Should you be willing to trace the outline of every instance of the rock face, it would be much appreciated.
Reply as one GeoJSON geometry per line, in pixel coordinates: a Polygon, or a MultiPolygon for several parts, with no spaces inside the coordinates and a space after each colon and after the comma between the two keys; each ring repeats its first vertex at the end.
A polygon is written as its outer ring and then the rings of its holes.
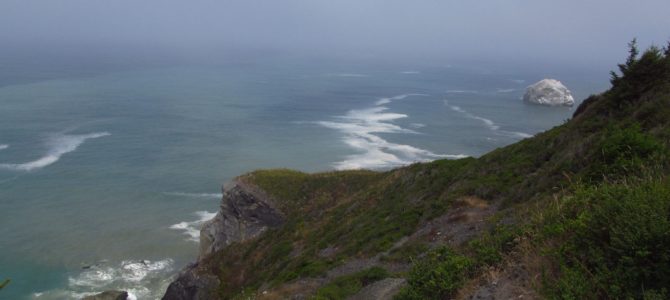
{"type": "Polygon", "coordinates": [[[257,236],[269,228],[273,228],[281,225],[284,221],[284,217],[265,193],[240,181],[236,181],[224,187],[222,204],[219,211],[215,217],[203,225],[200,235],[200,257],[202,258],[211,253],[219,251],[234,242],[246,240],[257,236]]]}
{"type": "Polygon", "coordinates": [[[553,79],[544,79],[526,88],[526,92],[523,98],[524,102],[530,103],[551,106],[570,106],[574,105],[574,99],[570,92],[560,81],[553,79]]]}
{"type": "Polygon", "coordinates": [[[169,286],[163,299],[169,300],[212,299],[216,298],[215,292],[219,286],[219,280],[201,262],[211,254],[222,250],[230,244],[254,238],[270,228],[278,227],[284,223],[285,217],[270,198],[261,190],[238,179],[224,187],[222,202],[219,212],[213,219],[203,224],[200,234],[200,250],[198,262],[186,267],[169,286]]]}
{"type": "Polygon", "coordinates": [[[82,300],[126,300],[128,297],[128,293],[124,291],[106,291],[95,295],[89,296],[82,298],[82,300]]]}
{"type": "Polygon", "coordinates": [[[218,289],[220,282],[217,277],[201,267],[197,262],[186,267],[168,287],[165,294],[162,299],[165,300],[186,300],[197,299],[201,300],[212,299],[217,299],[216,290],[218,289]]]}

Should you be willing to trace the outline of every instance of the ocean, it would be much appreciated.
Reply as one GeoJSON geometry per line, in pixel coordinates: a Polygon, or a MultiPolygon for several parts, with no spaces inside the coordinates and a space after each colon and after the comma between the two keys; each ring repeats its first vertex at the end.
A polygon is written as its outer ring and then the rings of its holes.
{"type": "Polygon", "coordinates": [[[369,64],[267,58],[236,63],[152,65],[123,68],[69,67],[46,74],[38,68],[0,68],[0,280],[11,278],[10,284],[0,292],[0,299],[76,299],[89,294],[111,289],[127,290],[136,299],[159,299],[175,273],[197,256],[198,227],[216,213],[220,202],[222,184],[240,174],[261,168],[291,168],[309,172],[363,168],[382,170],[421,161],[478,156],[560,124],[571,116],[575,108],[531,106],[520,101],[526,86],[546,77],[556,77],[572,90],[577,102],[608,87],[607,73],[588,73],[578,68],[555,70],[526,68],[522,71],[490,68],[485,65],[419,65],[369,64]]]}

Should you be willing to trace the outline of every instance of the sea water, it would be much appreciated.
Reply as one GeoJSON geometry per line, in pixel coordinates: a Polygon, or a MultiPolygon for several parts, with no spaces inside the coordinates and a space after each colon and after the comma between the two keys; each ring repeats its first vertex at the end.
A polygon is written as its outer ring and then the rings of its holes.
{"type": "MultiPolygon", "coordinates": [[[[572,115],[574,108],[531,106],[520,101],[526,86],[552,73],[546,70],[521,71],[495,70],[479,65],[400,66],[376,64],[254,60],[237,64],[186,64],[139,67],[79,72],[70,69],[44,74],[23,69],[18,79],[10,68],[0,70],[0,125],[0,280],[11,278],[11,283],[0,292],[0,299],[73,299],[110,289],[128,290],[134,299],[159,299],[175,273],[196,256],[200,224],[214,216],[221,201],[220,186],[235,176],[260,168],[293,168],[308,172],[365,168],[382,170],[421,161],[479,156],[491,150],[515,142],[562,123],[572,115]]],[[[579,100],[605,89],[607,74],[585,75],[578,69],[556,74],[579,100]]]]}

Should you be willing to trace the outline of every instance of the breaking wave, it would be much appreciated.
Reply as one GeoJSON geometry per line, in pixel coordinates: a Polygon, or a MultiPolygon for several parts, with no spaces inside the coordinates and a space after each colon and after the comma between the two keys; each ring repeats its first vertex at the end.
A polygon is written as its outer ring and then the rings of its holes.
{"type": "Polygon", "coordinates": [[[67,288],[34,293],[32,299],[78,299],[108,290],[123,290],[128,292],[128,299],[159,299],[169,284],[174,262],[170,259],[156,261],[144,260],[131,260],[123,261],[118,265],[110,265],[103,263],[85,267],[85,270],[76,275],[69,277],[67,288]]]}
{"type": "Polygon", "coordinates": [[[189,241],[199,242],[200,232],[201,227],[205,222],[210,220],[216,216],[216,213],[212,213],[205,211],[199,211],[195,213],[199,218],[196,220],[188,222],[188,221],[181,222],[170,226],[169,228],[171,229],[183,231],[184,234],[188,236],[189,241]]]}
{"type": "Polygon", "coordinates": [[[9,148],[9,145],[5,144],[0,144],[0,150],[3,150],[9,148]]]}
{"type": "Polygon", "coordinates": [[[451,94],[478,94],[479,92],[475,90],[447,90],[446,93],[451,94]]]}
{"type": "Polygon", "coordinates": [[[219,193],[195,193],[175,192],[167,192],[163,194],[165,194],[171,196],[186,197],[193,198],[214,199],[221,199],[223,194],[219,193]]]}
{"type": "Polygon", "coordinates": [[[98,138],[110,135],[108,132],[98,132],[100,133],[83,134],[79,135],[57,134],[50,136],[45,142],[48,147],[48,151],[44,156],[32,161],[24,163],[4,163],[0,164],[0,169],[5,169],[17,171],[30,171],[48,166],[58,161],[63,155],[74,151],[87,140],[90,139],[98,138]]]}
{"type": "Polygon", "coordinates": [[[415,93],[413,94],[404,94],[396,96],[380,98],[379,100],[375,102],[375,105],[379,106],[390,103],[397,100],[402,100],[409,97],[417,96],[421,96],[425,97],[430,95],[426,94],[421,94],[415,93]]]}
{"type": "Polygon", "coordinates": [[[322,126],[340,131],[344,134],[343,142],[361,153],[347,156],[344,160],[334,164],[335,169],[341,170],[348,169],[379,169],[399,166],[442,158],[462,158],[468,156],[463,154],[453,155],[437,154],[427,150],[408,145],[392,143],[375,134],[382,133],[394,133],[417,134],[414,130],[403,128],[391,122],[395,120],[409,117],[405,114],[388,112],[388,108],[381,105],[412,96],[419,96],[424,94],[405,94],[388,98],[383,98],[376,102],[376,106],[371,108],[349,111],[346,115],[336,117],[337,121],[321,121],[316,123],[322,126]]]}
{"type": "Polygon", "coordinates": [[[477,120],[481,122],[492,131],[508,136],[518,138],[525,138],[532,137],[532,135],[527,133],[521,132],[512,131],[500,130],[500,126],[493,121],[489,119],[473,114],[465,110],[460,107],[455,105],[451,105],[448,100],[444,100],[445,105],[447,105],[451,109],[456,112],[460,113],[467,117],[471,119],[477,120]]]}

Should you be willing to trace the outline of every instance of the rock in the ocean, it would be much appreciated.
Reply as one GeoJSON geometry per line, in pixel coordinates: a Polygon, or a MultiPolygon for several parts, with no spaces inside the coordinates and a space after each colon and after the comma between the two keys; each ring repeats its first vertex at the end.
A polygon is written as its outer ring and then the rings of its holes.
{"type": "Polygon", "coordinates": [[[178,276],[168,287],[162,299],[163,300],[200,300],[219,299],[216,292],[220,286],[220,282],[218,278],[206,270],[200,270],[197,262],[188,266],[180,272],[178,276]]]}
{"type": "Polygon", "coordinates": [[[128,297],[128,293],[124,291],[107,291],[94,295],[85,297],[81,300],[126,300],[128,297]]]}
{"type": "Polygon", "coordinates": [[[524,101],[530,103],[551,106],[570,106],[574,105],[574,99],[570,92],[560,81],[553,79],[544,79],[528,87],[523,98],[524,101]]]}

